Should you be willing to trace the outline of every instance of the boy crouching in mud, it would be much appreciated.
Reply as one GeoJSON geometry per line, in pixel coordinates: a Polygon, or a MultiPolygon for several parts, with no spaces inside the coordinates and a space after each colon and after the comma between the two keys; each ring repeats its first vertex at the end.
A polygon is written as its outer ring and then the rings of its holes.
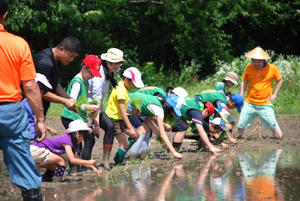
{"type": "Polygon", "coordinates": [[[80,120],[75,120],[70,123],[68,128],[65,132],[65,135],[60,136],[52,138],[47,138],[41,142],[35,142],[30,145],[30,149],[32,157],[37,167],[45,168],[47,169],[42,178],[42,181],[50,182],[55,181],[62,181],[66,165],[66,160],[62,156],[65,152],[71,164],[80,165],[92,169],[96,174],[100,176],[101,171],[95,167],[96,161],[94,160],[85,160],[75,157],[74,152],[78,150],[78,146],[83,140],[85,135],[91,135],[92,130],[84,121],[80,120]]]}

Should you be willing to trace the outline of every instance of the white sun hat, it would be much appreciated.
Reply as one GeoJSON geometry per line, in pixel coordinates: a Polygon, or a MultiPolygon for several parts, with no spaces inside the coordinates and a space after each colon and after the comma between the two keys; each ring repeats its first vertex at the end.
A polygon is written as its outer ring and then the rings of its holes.
{"type": "Polygon", "coordinates": [[[88,128],[87,122],[86,124],[83,120],[75,120],[71,122],[70,121],[68,129],[66,129],[65,133],[71,133],[77,131],[85,131],[92,132],[92,130],[89,126],[88,128]]]}
{"type": "Polygon", "coordinates": [[[45,75],[38,73],[36,75],[35,81],[38,82],[39,82],[46,86],[47,88],[52,89],[52,87],[50,83],[46,77],[45,75]]]}
{"type": "Polygon", "coordinates": [[[252,50],[246,53],[245,56],[252,59],[265,60],[270,58],[270,57],[261,47],[257,47],[252,50]]]}
{"type": "Polygon", "coordinates": [[[209,122],[215,125],[220,126],[220,127],[224,132],[225,128],[225,122],[219,117],[214,118],[213,120],[209,120],[209,122]]]}
{"type": "Polygon", "coordinates": [[[105,53],[101,54],[101,59],[107,61],[114,63],[121,62],[124,64],[128,63],[127,62],[123,57],[124,57],[123,51],[119,49],[115,48],[111,48],[109,49],[108,49],[107,53],[105,53]]]}
{"type": "Polygon", "coordinates": [[[180,109],[183,103],[184,106],[185,104],[186,106],[186,101],[185,101],[188,96],[188,92],[183,88],[181,87],[177,87],[173,89],[172,92],[176,95],[178,96],[178,100],[176,108],[180,109]]]}
{"type": "Polygon", "coordinates": [[[144,84],[141,78],[141,72],[135,67],[131,67],[129,68],[128,68],[124,71],[123,76],[127,78],[131,79],[135,87],[140,88],[144,87],[144,84]]]}

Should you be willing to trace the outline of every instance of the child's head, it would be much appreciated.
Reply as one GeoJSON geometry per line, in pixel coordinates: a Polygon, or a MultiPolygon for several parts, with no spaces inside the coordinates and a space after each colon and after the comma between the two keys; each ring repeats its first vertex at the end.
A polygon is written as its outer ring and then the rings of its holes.
{"type": "Polygon", "coordinates": [[[225,75],[227,76],[223,79],[223,81],[226,86],[227,87],[229,88],[233,86],[238,84],[238,75],[234,72],[229,72],[225,75]]]}
{"type": "Polygon", "coordinates": [[[100,70],[101,63],[101,59],[97,56],[95,55],[87,55],[82,61],[82,67],[81,72],[84,80],[88,80],[94,77],[101,77],[100,70]]]}
{"type": "Polygon", "coordinates": [[[208,117],[212,116],[214,113],[214,107],[212,103],[208,102],[207,101],[204,105],[204,109],[202,111],[202,118],[205,119],[208,117]]]}
{"type": "Polygon", "coordinates": [[[140,88],[144,87],[144,84],[141,78],[141,72],[135,67],[129,67],[131,68],[127,68],[123,73],[123,78],[124,84],[127,89],[134,88],[132,87],[140,88]]]}
{"type": "Polygon", "coordinates": [[[237,108],[237,110],[240,114],[241,110],[241,108],[243,105],[244,100],[242,96],[239,94],[234,94],[231,96],[229,96],[228,103],[227,105],[229,109],[232,109],[237,108]]]}
{"type": "Polygon", "coordinates": [[[225,130],[225,121],[224,121],[219,117],[218,117],[214,118],[215,119],[209,121],[209,132],[213,134],[217,134],[220,133],[220,132],[225,130]]]}
{"type": "Polygon", "coordinates": [[[92,129],[88,127],[87,123],[86,123],[82,120],[75,120],[69,123],[69,125],[68,130],[67,128],[65,132],[70,135],[72,141],[73,147],[76,150],[79,143],[83,141],[85,135],[87,135],[92,132],[92,129]]]}

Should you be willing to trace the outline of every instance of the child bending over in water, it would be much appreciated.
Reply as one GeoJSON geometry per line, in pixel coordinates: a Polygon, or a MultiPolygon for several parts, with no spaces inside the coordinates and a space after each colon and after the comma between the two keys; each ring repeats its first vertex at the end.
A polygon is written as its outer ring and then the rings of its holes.
{"type": "Polygon", "coordinates": [[[78,146],[83,140],[85,135],[91,135],[92,129],[82,120],[75,120],[70,123],[68,128],[65,132],[65,135],[52,138],[47,138],[41,142],[35,142],[30,145],[30,149],[32,157],[36,163],[37,167],[45,168],[47,169],[42,178],[43,181],[51,182],[52,181],[59,181],[63,179],[66,164],[66,160],[62,156],[65,152],[71,164],[80,165],[91,169],[98,175],[100,175],[101,171],[95,167],[96,161],[94,160],[85,160],[74,157],[74,152],[78,150],[78,146]]]}

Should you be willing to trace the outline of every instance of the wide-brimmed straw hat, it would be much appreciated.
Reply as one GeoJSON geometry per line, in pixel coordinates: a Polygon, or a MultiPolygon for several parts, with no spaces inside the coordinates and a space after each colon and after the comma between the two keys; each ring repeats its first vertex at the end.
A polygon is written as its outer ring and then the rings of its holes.
{"type": "Polygon", "coordinates": [[[257,47],[245,54],[246,57],[253,59],[265,60],[270,58],[270,57],[261,47],[257,47]]]}
{"type": "Polygon", "coordinates": [[[232,82],[235,86],[236,85],[238,84],[238,75],[234,72],[229,72],[226,74],[226,78],[225,76],[224,80],[232,82]]]}
{"type": "Polygon", "coordinates": [[[75,120],[71,122],[70,121],[68,128],[69,129],[66,129],[65,133],[71,133],[77,131],[85,131],[92,132],[92,130],[89,126],[88,128],[87,122],[86,124],[83,120],[75,120]]]}
{"type": "Polygon", "coordinates": [[[121,63],[125,64],[128,62],[123,58],[124,56],[123,51],[119,49],[115,48],[112,48],[108,49],[107,53],[101,54],[101,59],[107,61],[114,63],[123,62],[121,63]]]}

